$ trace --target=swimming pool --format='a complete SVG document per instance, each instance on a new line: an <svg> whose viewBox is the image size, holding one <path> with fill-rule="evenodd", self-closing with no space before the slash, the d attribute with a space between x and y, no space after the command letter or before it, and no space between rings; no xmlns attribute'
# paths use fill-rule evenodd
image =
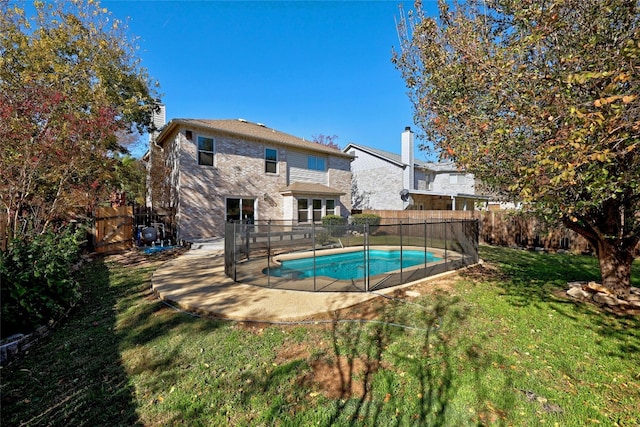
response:
<svg viewBox="0 0 640 427"><path fill-rule="evenodd" d="M442 260L431 253L420 250L392 250L370 249L368 262L369 268L368 276L373 276L422 264ZM315 256L315 276L325 276L340 280L361 279L365 277L365 255L363 250L319 256ZM277 277L301 279L314 277L314 256L302 258L282 260L280 267L264 269L262 273Z"/></svg>

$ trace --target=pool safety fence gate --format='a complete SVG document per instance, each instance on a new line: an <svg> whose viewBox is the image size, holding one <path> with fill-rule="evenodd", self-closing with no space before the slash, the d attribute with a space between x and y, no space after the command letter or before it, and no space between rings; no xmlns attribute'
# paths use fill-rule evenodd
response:
<svg viewBox="0 0 640 427"><path fill-rule="evenodd" d="M225 272L233 281L276 289L284 289L306 291L334 291L368 292L411 282L444 272L458 269L478 262L478 245L479 223L476 219L380 225L359 224L337 225L307 224L294 224L289 221L268 221L251 223L227 222L225 234Z"/></svg>

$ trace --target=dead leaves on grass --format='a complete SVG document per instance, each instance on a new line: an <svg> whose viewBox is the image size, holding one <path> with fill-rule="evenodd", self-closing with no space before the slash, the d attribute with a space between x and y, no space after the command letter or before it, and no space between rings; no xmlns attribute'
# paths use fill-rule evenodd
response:
<svg viewBox="0 0 640 427"><path fill-rule="evenodd" d="M138 267L151 266L158 263L162 263L173 259L185 253L189 249L181 247L175 247L177 248L168 249L149 254L144 253L142 249L133 249L121 254L106 255L104 260L131 267Z"/></svg>

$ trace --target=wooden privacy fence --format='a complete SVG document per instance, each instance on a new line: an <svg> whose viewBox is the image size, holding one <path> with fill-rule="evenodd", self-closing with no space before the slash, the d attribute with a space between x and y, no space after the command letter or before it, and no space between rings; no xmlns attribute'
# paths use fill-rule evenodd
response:
<svg viewBox="0 0 640 427"><path fill-rule="evenodd" d="M125 251L131 248L133 244L133 208L130 206L122 206L118 207L98 207L95 216L94 236L95 250L99 253L109 253Z"/></svg>
<svg viewBox="0 0 640 427"><path fill-rule="evenodd" d="M142 230L148 227L156 228L157 234L157 244L168 244L175 241L175 218L172 212L160 213L150 208L142 206L99 207L95 213L95 223L93 237L95 250L99 253L111 253L129 250L135 245L144 245L149 243L141 241Z"/></svg>
<svg viewBox="0 0 640 427"><path fill-rule="evenodd" d="M141 243L134 240L135 233L146 227L156 227L159 231L158 238L166 241L175 241L175 224L173 212L164 213L160 214L150 208L138 206L121 206L119 207L98 207L94 213L94 221L91 238L94 250L99 253L111 253L127 251L136 243ZM0 212L0 250L6 251L8 243L7 217L5 212Z"/></svg>
<svg viewBox="0 0 640 427"><path fill-rule="evenodd" d="M478 219L480 224L479 237L480 243L484 243L502 246L532 248L539 247L551 250L565 250L582 253L589 253L593 251L591 245L582 237L576 233L561 226L552 228L548 227L540 220L532 216L519 215L512 211L448 211L440 210L436 211L416 210L399 211L387 210L364 210L363 213L374 214L381 217L381 225L402 222L431 222L447 220Z"/></svg>

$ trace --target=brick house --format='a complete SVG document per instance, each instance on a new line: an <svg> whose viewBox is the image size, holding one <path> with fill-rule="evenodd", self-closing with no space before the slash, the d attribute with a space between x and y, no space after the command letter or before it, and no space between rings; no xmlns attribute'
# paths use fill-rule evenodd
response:
<svg viewBox="0 0 640 427"><path fill-rule="evenodd" d="M401 135L401 155L351 143L344 148L343 152L354 156L351 166L353 176L352 195L352 209L401 210L413 209L420 210L474 210L477 204L486 204L488 197L476 194L476 182L473 175L461 170L452 162L425 162L414 159L414 135L408 126Z"/></svg>
<svg viewBox="0 0 640 427"><path fill-rule="evenodd" d="M250 222L272 220L296 223L318 222L327 214L347 216L351 208L351 175L350 164L352 156L339 150L272 129L262 124L249 122L242 119L226 120L174 119L164 126L152 139L148 156L148 192L147 203L155 209L175 211L178 239L189 241L224 236L225 221L241 220Z"/></svg>

